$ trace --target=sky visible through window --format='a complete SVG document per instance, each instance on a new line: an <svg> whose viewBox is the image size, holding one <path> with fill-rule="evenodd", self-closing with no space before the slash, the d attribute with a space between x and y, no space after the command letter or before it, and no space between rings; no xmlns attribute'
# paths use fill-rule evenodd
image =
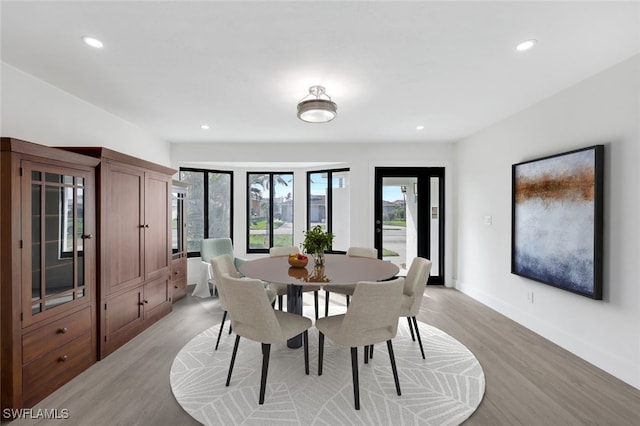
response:
<svg viewBox="0 0 640 426"><path fill-rule="evenodd" d="M399 200L403 200L403 194L402 194L400 186L383 186L383 200L387 201L391 201L391 202Z"/></svg>

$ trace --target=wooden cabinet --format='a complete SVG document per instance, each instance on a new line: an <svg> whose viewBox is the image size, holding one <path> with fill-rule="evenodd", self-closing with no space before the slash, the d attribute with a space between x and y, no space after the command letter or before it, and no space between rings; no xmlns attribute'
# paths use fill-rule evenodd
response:
<svg viewBox="0 0 640 426"><path fill-rule="evenodd" d="M65 149L99 158L98 174L99 232L98 266L99 310L98 320L100 332L98 346L100 359L105 357L158 319L170 312L172 296L171 263L171 219L172 176L175 170L101 147L69 147Z"/></svg>
<svg viewBox="0 0 640 426"><path fill-rule="evenodd" d="M97 345L96 318L96 213L95 168L99 161L89 157L10 138L1 138L0 184L2 204L0 208L1 284L0 290L1 378L1 409L30 407L95 362Z"/></svg>
<svg viewBox="0 0 640 426"><path fill-rule="evenodd" d="M186 204L185 206L188 185L187 183L173 180L171 228L172 238L172 260L171 264L172 276L172 297L174 303L186 295L187 291L187 258L186 235Z"/></svg>

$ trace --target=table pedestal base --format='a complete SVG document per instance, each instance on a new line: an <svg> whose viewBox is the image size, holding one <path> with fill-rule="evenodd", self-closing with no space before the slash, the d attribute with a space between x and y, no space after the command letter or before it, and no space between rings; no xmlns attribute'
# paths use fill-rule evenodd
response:
<svg viewBox="0 0 640 426"><path fill-rule="evenodd" d="M303 302L302 295L302 286L290 284L287 287L287 312L302 315ZM288 340L286 345L290 348L300 348L302 345L302 333Z"/></svg>

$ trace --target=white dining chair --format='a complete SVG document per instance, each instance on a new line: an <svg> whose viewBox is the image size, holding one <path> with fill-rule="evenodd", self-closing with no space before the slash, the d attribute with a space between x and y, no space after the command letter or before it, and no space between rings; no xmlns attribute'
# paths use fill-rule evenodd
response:
<svg viewBox="0 0 640 426"><path fill-rule="evenodd" d="M219 256L213 257L210 261L213 276L217 280L225 274L226 274L234 278L240 278L240 275L235 266L233 261L229 255L225 254ZM219 298L221 306L224 311L214 351L217 350L220 342L221 336L228 311L227 304L223 295L219 293ZM266 289L267 296L270 302L273 303L276 297L276 293L272 290ZM232 330L232 326L229 327L229 334Z"/></svg>
<svg viewBox="0 0 640 426"><path fill-rule="evenodd" d="M350 296L353 295L355 288L355 284L350 285L328 285L324 286L325 294L325 316L328 316L329 302L329 297L331 292L346 295L346 305L349 306L350 300ZM350 247L345 255L355 257L363 257L376 259L378 256L378 252L376 248L360 247Z"/></svg>
<svg viewBox="0 0 640 426"><path fill-rule="evenodd" d="M392 339L396 336L398 323L400 305L402 301L404 278L397 278L391 281L379 282L358 282L353 295L353 300L345 314L330 316L318 319L315 324L319 332L318 359L318 376L322 376L323 364L324 340L325 335L334 343L343 346L349 346L351 350L352 374L355 410L360 410L359 383L357 352L357 347L362 346L366 349L374 344L386 341L396 388L397 395L401 395L401 391L397 371L393 350Z"/></svg>
<svg viewBox="0 0 640 426"><path fill-rule="evenodd" d="M416 256L412 262L406 276L403 291L403 298L399 312L400 316L406 317L408 322L412 340L415 341L417 337L423 360L425 355L417 323L416 316L419 312L427 282L429 277L432 264L430 260Z"/></svg>
<svg viewBox="0 0 640 426"><path fill-rule="evenodd" d="M308 329L313 325L310 319L300 315L274 310L271 306L261 280L246 278L233 278L227 274L222 274L221 279L218 283L220 293L228 306L232 326L236 334L235 342L227 378L226 386L229 387L239 343L241 336L262 344L262 369L259 396L259 403L261 406L264 402L271 345L281 342L303 333L304 358L305 374L309 375Z"/></svg>

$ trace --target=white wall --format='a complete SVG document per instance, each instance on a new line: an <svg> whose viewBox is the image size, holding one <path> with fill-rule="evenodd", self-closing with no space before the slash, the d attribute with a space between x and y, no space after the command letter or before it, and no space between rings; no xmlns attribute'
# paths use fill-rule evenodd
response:
<svg viewBox="0 0 640 426"><path fill-rule="evenodd" d="M640 389L640 285L637 271L640 235L640 192L637 187L640 177L640 54L540 103L459 143L457 154L457 250L455 278L457 288L601 368ZM510 274L511 198L511 165L527 160L588 146L605 144L604 300L597 301ZM493 224L489 226L483 224L484 215L493 216ZM534 292L534 304L527 303L527 292Z"/></svg>
<svg viewBox="0 0 640 426"><path fill-rule="evenodd" d="M271 162L286 163L281 167L274 167L269 170L294 171L294 192L295 216L298 220L294 224L294 245L299 244L303 238L302 231L306 229L306 169L297 168L299 163L312 161L334 163L336 168L350 167L350 218L349 244L356 246L374 246L374 167L398 166L403 167L445 167L446 203L453 202L453 172L455 148L452 144L435 144L423 143L401 144L392 142L383 144L354 144L332 143L299 145L254 143L232 144L172 144L171 156L174 168L203 161L220 162ZM246 211L246 167L231 167L234 172L234 244L237 256L250 257L245 253L246 241L245 231ZM452 209L447 209L445 241L445 283L452 286L453 228ZM256 171L266 171L260 166Z"/></svg>
<svg viewBox="0 0 640 426"><path fill-rule="evenodd" d="M4 137L12 137L47 146L103 146L130 155L167 166L170 164L169 143L162 140L119 118L101 109L5 63L1 64L1 109L0 134Z"/></svg>

